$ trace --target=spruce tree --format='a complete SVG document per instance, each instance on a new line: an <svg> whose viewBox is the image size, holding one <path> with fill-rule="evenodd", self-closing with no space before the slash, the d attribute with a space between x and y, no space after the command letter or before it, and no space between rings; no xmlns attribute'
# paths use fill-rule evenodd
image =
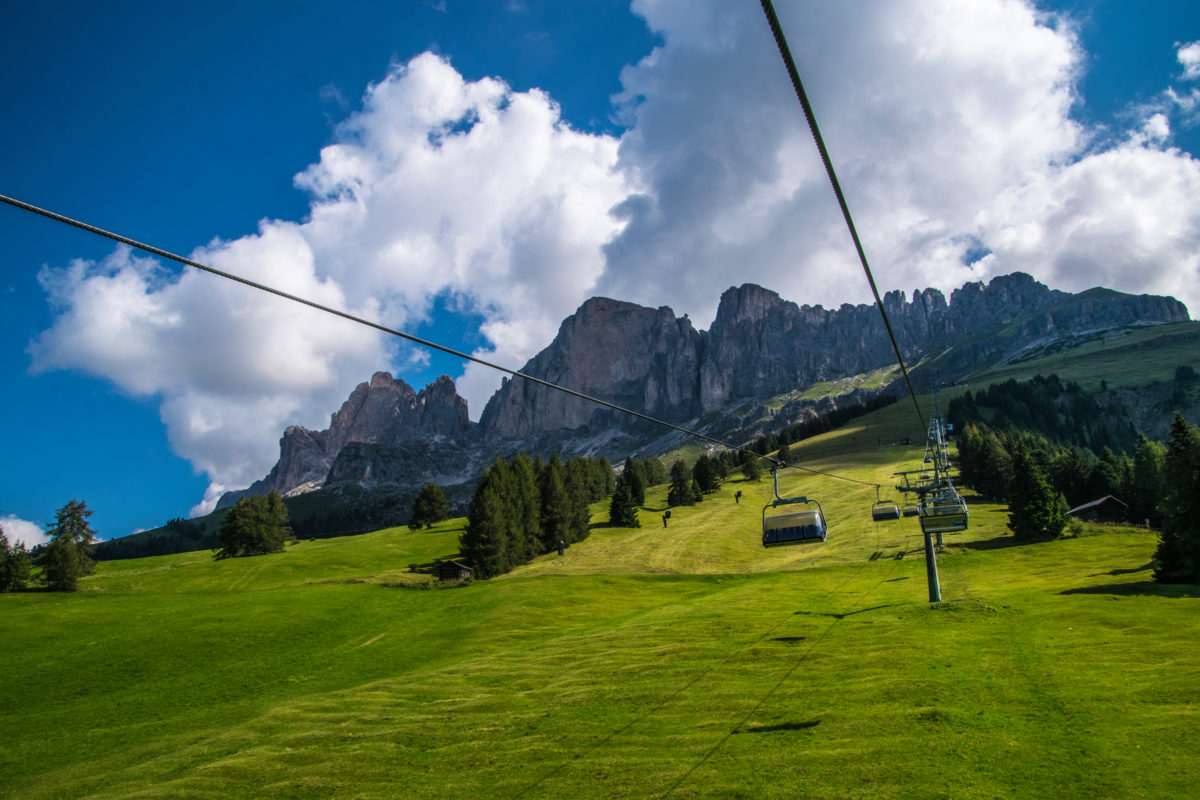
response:
<svg viewBox="0 0 1200 800"><path fill-rule="evenodd" d="M510 531L513 566L526 563L549 549L542 546L542 520L540 494L537 478L537 470L532 460L526 454L518 454L512 459L510 474L512 496L511 505L515 513L510 522Z"/></svg>
<svg viewBox="0 0 1200 800"><path fill-rule="evenodd" d="M448 518L450 511L449 505L441 488L434 482L425 483L414 500L409 525L409 529L416 530L422 527L429 528L435 524Z"/></svg>
<svg viewBox="0 0 1200 800"><path fill-rule="evenodd" d="M691 471L681 459L676 459L671 468L671 477L667 501L669 506L693 505L695 501L695 495Z"/></svg>
<svg viewBox="0 0 1200 800"><path fill-rule="evenodd" d="M714 463L714 460L709 458L708 454L702 454L693 467L693 476L698 483L701 492L713 492L717 490L720 483Z"/></svg>
<svg viewBox="0 0 1200 800"><path fill-rule="evenodd" d="M31 572L31 563L29 555L23 543L18 541L10 547L7 537L0 525L0 592L7 592L23 589L29 580Z"/></svg>
<svg viewBox="0 0 1200 800"><path fill-rule="evenodd" d="M543 466L539 478L539 484L541 503L541 539L543 552L549 552L557 548L560 541L567 542L572 541L571 523L574 510L571 497L567 489L566 471L558 455L554 454L547 464Z"/></svg>
<svg viewBox="0 0 1200 800"><path fill-rule="evenodd" d="M1164 494L1164 467L1166 455L1166 447L1141 436L1133 460L1133 475L1127 500L1129 507L1130 521L1136 524L1148 523L1151 528L1161 528L1161 517L1158 508Z"/></svg>
<svg viewBox="0 0 1200 800"><path fill-rule="evenodd" d="M609 514L610 524L616 526L637 528L641 526L638 516L638 508L633 504L631 488L623 475L617 478L613 495L610 504Z"/></svg>
<svg viewBox="0 0 1200 800"><path fill-rule="evenodd" d="M762 469L756 458L749 458L742 464L742 474L746 480L756 482L760 481L762 477Z"/></svg>
<svg viewBox="0 0 1200 800"><path fill-rule="evenodd" d="M216 559L281 552L291 535L288 525L288 512L282 498L276 490L265 496L259 495L242 496L227 514L221 525L220 536L221 549L214 555Z"/></svg>
<svg viewBox="0 0 1200 800"><path fill-rule="evenodd" d="M494 465L484 473L473 497L468 514L468 524L460 539L460 552L479 578L488 578L508 572L513 565L510 559L505 503L499 485L502 481Z"/></svg>
<svg viewBox="0 0 1200 800"><path fill-rule="evenodd" d="M784 465L789 465L792 461L792 456L789 444L784 444L778 451L776 457L779 462Z"/></svg>
<svg viewBox="0 0 1200 800"><path fill-rule="evenodd" d="M567 492L571 503L571 513L568 531L570 535L566 539L568 544L584 540L589 534L591 500L586 465L581 458L575 457L565 464Z"/></svg>
<svg viewBox="0 0 1200 800"><path fill-rule="evenodd" d="M1177 412L1172 424L1171 437L1164 460L1163 479L1165 495L1158 507L1163 521L1159 544L1155 555L1155 580L1165 583L1200 583L1200 429L1190 424Z"/></svg>
<svg viewBox="0 0 1200 800"><path fill-rule="evenodd" d="M56 512L56 524L47 532L51 539L43 557L43 578L50 589L57 591L76 591L78 580L94 571L94 563L90 557L93 550L94 531L90 527L88 519L92 514L83 501L72 500Z"/></svg>
<svg viewBox="0 0 1200 800"><path fill-rule="evenodd" d="M645 506L645 488L644 469L630 457L626 460L622 476L628 489L631 501L635 508Z"/></svg>
<svg viewBox="0 0 1200 800"><path fill-rule="evenodd" d="M1067 523L1067 506L1064 498L1053 490L1036 460L1024 444L1018 444L1013 456L1013 472L1008 495L1010 508L1009 525L1018 541L1058 538Z"/></svg>

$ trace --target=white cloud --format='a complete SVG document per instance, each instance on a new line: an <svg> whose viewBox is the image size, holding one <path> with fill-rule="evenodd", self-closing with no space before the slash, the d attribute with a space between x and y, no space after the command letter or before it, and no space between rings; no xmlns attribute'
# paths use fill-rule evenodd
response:
<svg viewBox="0 0 1200 800"><path fill-rule="evenodd" d="M1197 161L1170 145L1170 112L1161 107L1145 109L1128 135L1106 147L1071 117L1085 56L1069 18L1048 16L1019 0L892 0L847 4L797 0L776 6L878 282L884 289L934 286L947 292L967 281L1023 269L1060 288L1078 291L1100 283L1130 292L1172 292L1195 308L1200 209L1194 204ZM607 248L609 266L599 286L607 294L655 305L667 303L706 325L721 288L748 280L772 287L797 302L829 305L870 299L868 287L774 42L757 5L673 0L635 0L634 7L665 40L651 55L624 71L620 110L630 129L621 143L621 166L646 188L620 208L629 225ZM967 267L969 249L982 245L993 253ZM1184 94L1174 108L1188 111Z"/></svg>
<svg viewBox="0 0 1200 800"><path fill-rule="evenodd" d="M443 59L425 54L394 68L363 96L363 109L339 125L335 143L321 150L320 160L298 175L295 183L312 194L311 216L302 223L263 221L257 234L228 242L215 241L191 254L195 260L401 329L426 317L433 296L448 293L485 317L482 331L498 343L494 358L517 368L552 337L562 317L584 300L604 266L600 247L619 227L607 212L627 191L616 172L617 140L576 132L560 120L558 106L541 91L515 92L496 79L467 82ZM367 329L199 272L173 277L123 247L99 264L80 261L41 273L42 282L59 315L31 347L35 370L74 368L107 378L134 395L158 395L172 448L209 476L211 487L192 513L207 511L226 487L241 487L264 475L276 458L278 437L289 423L321 428L356 384L397 358L419 364L424 357ZM469 371L460 388L476 416L499 381L497 374Z"/></svg>
<svg viewBox="0 0 1200 800"><path fill-rule="evenodd" d="M724 288L752 280L805 304L868 300L868 289L774 43L756 4L690 0L634 0L633 5L663 44L624 72L615 111L629 128L620 139L579 133L562 121L554 100L538 90L514 92L499 79L467 81L448 63L428 52L390 70L295 183L312 196L310 218L298 223L265 221L257 234L197 250L197 258L400 328L427 317L433 296L451 296L482 318L483 356L516 368L551 340L561 319L592 293L671 307L706 327ZM1172 292L1195 307L1200 229L1198 161L1170 145L1172 128L1197 95L1170 90L1158 106L1139 110L1128 132L1102 137L1071 118L1086 57L1068 18L1046 16L1025 0L872 0L854 4L783 0L777 7L881 288L942 288L1021 269L1070 291L1102 283L1126 291ZM202 506L267 472L286 424L320 427L353 386L377 369L421 357L365 331L201 274L163 275L149 262L120 249L99 265L79 261L42 275L60 316L33 346L36 369L76 368L107 377L133 394L158 395L173 447L207 473L212 484ZM469 365L458 383L476 416L500 379L493 371ZM1200 49L1187 44L1177 51L1188 79ZM965 265L982 248L991 255Z"/></svg>
<svg viewBox="0 0 1200 800"><path fill-rule="evenodd" d="M0 518L0 524L11 546L22 541L27 549L49 541L42 526L19 518L11 514Z"/></svg>
<svg viewBox="0 0 1200 800"><path fill-rule="evenodd" d="M1186 80L1200 80L1200 41L1188 43L1177 43L1177 57L1184 70L1182 77Z"/></svg>

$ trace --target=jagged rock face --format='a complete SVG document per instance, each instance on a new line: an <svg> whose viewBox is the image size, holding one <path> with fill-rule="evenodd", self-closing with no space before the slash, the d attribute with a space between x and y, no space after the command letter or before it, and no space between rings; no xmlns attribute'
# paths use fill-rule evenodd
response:
<svg viewBox="0 0 1200 800"><path fill-rule="evenodd" d="M737 406L896 363L894 352L876 306L847 304L833 310L785 301L772 291L748 284L724 292L711 330L698 333L686 316L677 319L669 307L653 309L605 298L591 298L563 322L554 341L524 366L521 372L675 424L696 423L712 434L727 438L751 431L766 409L733 412ZM662 429L522 379L507 380L486 405L478 425L469 422L466 403L445 375L418 393L386 372L355 388L324 432L289 427L281 441L281 458L271 473L244 492L228 493L217 507L232 504L241 494L345 482L367 485L463 481L475 476L484 463L517 450L624 457L659 440ZM899 346L910 366L926 356L939 356L936 367L922 367L916 382L920 388L968 374L983 364L1016 360L1104 330L1130 326L1188 321L1187 309L1172 297L1131 296L1102 288L1074 294L1051 290L1025 274L1017 273L954 290L948 303L938 290L889 293L882 299ZM778 410L779 417L794 421L823 409L805 400Z"/></svg>
<svg viewBox="0 0 1200 800"><path fill-rule="evenodd" d="M409 440L456 439L469 435L474 425L469 419L466 401L457 394L453 380L443 375L418 393L402 380L394 379L388 372L377 372L368 383L360 383L338 411L331 415L329 429L314 432L300 426L288 427L280 441L280 459L264 479L256 482L244 491L226 493L218 503L217 509L229 506L244 494L266 494L273 490L285 494L304 485L320 486L326 482L331 468L342 451L352 443L392 443Z"/></svg>
<svg viewBox="0 0 1200 800"><path fill-rule="evenodd" d="M761 287L746 285L725 291L709 333L700 376L700 404L705 412L715 411L740 398L768 396L806 387L816 382L861 373L894 363L895 355L877 307L844 305L838 310L796 305ZM882 299L898 344L907 363L957 347L952 363L961 369L989 359L1018 356L1023 349L1051 337L1069 337L1117 327L1187 321L1187 309L1173 298L1127 295L1097 288L1077 295L1049 289L1022 272L993 279L989 284L970 283L953 293L949 304L938 290L914 291L912 302L906 302L903 292L890 292Z"/></svg>
<svg viewBox="0 0 1200 800"><path fill-rule="evenodd" d="M702 338L686 317L677 319L669 308L651 309L605 298L591 298L563 322L554 341L520 371L645 414L672 419L686 418L696 413L696 378L703 347ZM546 430L578 430L608 418L612 413L584 400L518 378L506 381L485 407L480 423L488 440L525 438Z"/></svg>

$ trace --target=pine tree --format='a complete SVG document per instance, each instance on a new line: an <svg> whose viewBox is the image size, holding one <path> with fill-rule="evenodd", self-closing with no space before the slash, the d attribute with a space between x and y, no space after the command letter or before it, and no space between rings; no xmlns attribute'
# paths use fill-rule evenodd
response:
<svg viewBox="0 0 1200 800"><path fill-rule="evenodd" d="M539 478L539 484L541 504L541 539L543 552L549 552L557 548L560 541L565 543L572 541L571 523L574 510L567 486L566 472L558 455L554 454L546 465L542 468Z"/></svg>
<svg viewBox="0 0 1200 800"><path fill-rule="evenodd" d="M695 501L695 493L693 489L691 471L681 459L676 459L671 468L671 477L667 501L669 506L693 505Z"/></svg>
<svg viewBox="0 0 1200 800"><path fill-rule="evenodd" d="M242 496L227 514L221 525L220 536L221 549L214 555L216 559L281 552L291 535L288 525L288 512L282 498L276 490L265 496L255 495Z"/></svg>
<svg viewBox="0 0 1200 800"><path fill-rule="evenodd" d="M1155 558L1155 580L1166 583L1200 583L1200 429L1189 424L1178 412L1172 424L1171 437L1164 460L1163 479L1165 495L1159 506L1162 519L1162 530Z"/></svg>
<svg viewBox="0 0 1200 800"><path fill-rule="evenodd" d="M644 468L630 457L626 460L622 476L628 489L631 500L635 508L645 506L645 487Z"/></svg>
<svg viewBox="0 0 1200 800"><path fill-rule="evenodd" d="M73 500L57 511L55 524L48 532L51 540L44 554L43 569L43 578L50 589L57 591L76 591L79 578L92 573L95 564L90 557L93 550L94 531L90 527L88 519L92 514L83 501Z"/></svg>
<svg viewBox="0 0 1200 800"><path fill-rule="evenodd" d="M742 473L746 481L759 482L762 477L762 469L756 458L748 458L742 466Z"/></svg>
<svg viewBox="0 0 1200 800"><path fill-rule="evenodd" d="M792 456L789 444L784 444L779 450L776 457L779 462L784 465L788 465L792 463Z"/></svg>
<svg viewBox="0 0 1200 800"><path fill-rule="evenodd" d="M430 528L435 524L448 518L450 511L449 505L441 488L436 483L430 482L423 485L413 503L410 522L408 526L412 531L423 527Z"/></svg>
<svg viewBox="0 0 1200 800"><path fill-rule="evenodd" d="M0 525L0 592L7 592L23 589L29 580L31 572L31 560L23 542L18 541L10 547L7 537Z"/></svg>
<svg viewBox="0 0 1200 800"><path fill-rule="evenodd" d="M468 524L460 539L460 551L464 559L473 569L476 577L487 578L506 573L513 568L510 559L505 503L499 485L503 482L494 465L484 473L473 497L468 514Z"/></svg>
<svg viewBox="0 0 1200 800"><path fill-rule="evenodd" d="M1036 460L1024 444L1018 444L1013 456L1013 475L1009 489L1009 525L1018 541L1029 541L1059 537L1067 522L1065 499L1053 490Z"/></svg>
<svg viewBox="0 0 1200 800"><path fill-rule="evenodd" d="M1161 527L1161 517L1158 508L1164 494L1164 480L1163 471L1167 451L1165 447L1142 436L1139 441L1133 461L1133 475L1127 500L1129 507L1130 520L1136 524L1148 523L1150 527L1157 529Z"/></svg>
<svg viewBox="0 0 1200 800"><path fill-rule="evenodd" d="M641 526L638 516L638 508L633 504L631 488L623 475L617 478L609 509L610 525L636 528Z"/></svg>
<svg viewBox="0 0 1200 800"><path fill-rule="evenodd" d="M701 492L713 492L717 490L720 482L717 473L713 460L706 454L702 454L693 467L693 476L698 483Z"/></svg>
<svg viewBox="0 0 1200 800"><path fill-rule="evenodd" d="M585 540L589 534L591 498L588 483L587 468L582 458L576 457L566 463L566 485L571 504L571 511L568 531L570 535L566 539L568 544Z"/></svg>
<svg viewBox="0 0 1200 800"><path fill-rule="evenodd" d="M549 549L542 546L542 520L540 494L537 478L537 470L532 460L526 454L518 454L513 458L510 467L513 516L510 520L510 547L512 551L513 566L526 563Z"/></svg>

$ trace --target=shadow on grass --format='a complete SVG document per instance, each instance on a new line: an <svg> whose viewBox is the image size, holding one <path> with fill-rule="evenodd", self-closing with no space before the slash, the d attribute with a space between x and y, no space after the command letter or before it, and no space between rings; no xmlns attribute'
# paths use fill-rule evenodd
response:
<svg viewBox="0 0 1200 800"><path fill-rule="evenodd" d="M1148 570L1153 567L1153 560L1140 567L1127 569L1114 569L1110 571L1102 573L1094 573L1088 576L1091 577L1098 577L1101 575L1109 575L1114 576L1132 574Z"/></svg>
<svg viewBox="0 0 1200 800"><path fill-rule="evenodd" d="M804 636L783 636L779 637L773 637L772 641L787 643L794 643L806 640L808 638Z"/></svg>
<svg viewBox="0 0 1200 800"><path fill-rule="evenodd" d="M829 617L839 620L845 619L847 617L868 612L897 606L902 604L885 604L841 614L824 612L800 611L794 612L794 615L808 615Z"/></svg>
<svg viewBox="0 0 1200 800"><path fill-rule="evenodd" d="M804 730L813 728L820 724L820 720L813 720L802 722L790 722L767 726L758 726L735 729L733 734L756 734L786 731Z"/></svg>
<svg viewBox="0 0 1200 800"><path fill-rule="evenodd" d="M1058 594L1065 595L1083 594L1136 595L1149 595L1173 598L1189 598L1200 597L1200 585L1190 584L1162 584L1151 581L1141 581L1121 584L1108 584L1063 590Z"/></svg>
<svg viewBox="0 0 1200 800"><path fill-rule="evenodd" d="M1019 546L1026 543L1017 540L1010 535L1002 535L991 539L965 542L958 542L953 544L958 547L969 550L978 550L982 551L1006 548L1008 547Z"/></svg>

